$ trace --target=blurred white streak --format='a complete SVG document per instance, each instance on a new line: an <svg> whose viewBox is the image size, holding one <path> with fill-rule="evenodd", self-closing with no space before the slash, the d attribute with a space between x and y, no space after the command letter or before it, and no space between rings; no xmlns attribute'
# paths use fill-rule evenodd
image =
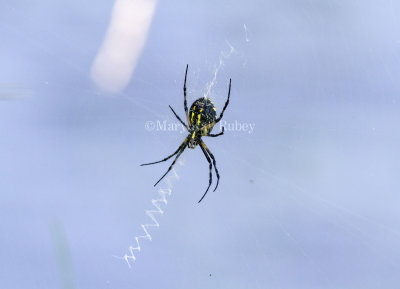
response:
<svg viewBox="0 0 400 289"><path fill-rule="evenodd" d="M141 52L145 43L152 18L156 5L156 0L116 0L114 6L110 23L105 37L101 47L92 65L91 72L91 79L103 90L109 92L118 92L125 88L129 81Z"/></svg>

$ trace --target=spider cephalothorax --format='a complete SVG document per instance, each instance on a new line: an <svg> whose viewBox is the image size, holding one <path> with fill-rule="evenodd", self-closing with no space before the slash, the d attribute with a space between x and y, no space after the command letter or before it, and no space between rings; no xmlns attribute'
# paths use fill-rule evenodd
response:
<svg viewBox="0 0 400 289"><path fill-rule="evenodd" d="M183 89L184 91L184 106L187 123L187 126L169 105L170 108L176 117L187 130L189 134L175 152L167 157L160 161L143 164L141 166L154 164L166 161L176 154L176 156L173 162L170 166L165 174L156 182L155 186L163 179L172 168L179 157L186 147L194 149L199 144L209 164L209 184L205 192L199 202L205 197L212 182L212 165L214 167L217 178L217 183L214 191L217 189L220 177L216 166L216 162L214 156L202 140L202 136L216 137L221 135L225 132L222 126L222 132L215 134L210 134L215 124L221 120L229 102L231 86L231 78L229 84L228 97L219 117L217 119L216 109L213 103L209 98L205 97L197 99L191 106L189 112L188 111L186 97L186 83L188 66L187 64Z"/></svg>

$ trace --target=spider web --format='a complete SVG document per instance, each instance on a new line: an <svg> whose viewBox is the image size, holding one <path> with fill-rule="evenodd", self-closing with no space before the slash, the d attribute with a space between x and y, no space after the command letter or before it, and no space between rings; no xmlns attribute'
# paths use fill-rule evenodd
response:
<svg viewBox="0 0 400 289"><path fill-rule="evenodd" d="M179 177L176 173L175 168L170 171L171 175L165 177L162 185L157 191L159 195L159 198L150 200L155 209L150 210L146 210L146 215L151 219L152 223L141 224L141 226L145 234L135 237L136 244L129 246L128 253L122 257L118 256L113 256L119 259L125 260L130 269L131 267L131 263L136 261L136 252L141 252L140 240L146 240L153 241L148 229L151 228L157 228L160 226L158 221L156 215L161 215L165 212L161 209L162 204L167 205L168 201L166 197L171 196L173 183L174 180L179 180Z"/></svg>
<svg viewBox="0 0 400 289"><path fill-rule="evenodd" d="M159 198L150 200L155 209L145 211L147 216L149 217L152 222L151 223L141 224L144 235L134 236L135 244L129 246L128 253L121 257L114 255L114 257L125 261L130 269L132 267L132 263L136 261L136 254L141 251L140 241L145 240L152 241L152 237L149 230L151 228L158 228L160 225L158 221L157 216L163 215L164 212L160 206L168 204L167 197L172 195L173 189L173 182L179 180L179 177L174 168L172 169L169 176L168 174L164 179L164 187L162 187L157 190ZM218 64L214 68L213 78L206 85L204 97L208 97L217 81L217 77L219 72L222 68L226 60L228 60L235 51L234 47L227 41L226 42L229 49L227 52L223 51L220 52ZM121 95L137 103L137 99L131 98L124 94ZM177 163L182 166L184 163L181 156ZM160 116L161 115L151 110L150 112L154 115ZM147 105L140 104L141 107L146 108Z"/></svg>
<svg viewBox="0 0 400 289"><path fill-rule="evenodd" d="M324 23L313 20L311 8L323 13L321 4L288 14L278 26L279 37L260 40L261 34L253 34L253 25L240 23L242 42L251 45L254 53L252 68L233 80L232 102L225 117L247 117L257 123L258 131L252 135L232 132L230 140L217 154L231 161L224 173L224 197L220 207L207 206L218 212L217 220L207 219L205 224L224 223L218 229L200 232L208 237L215 256L206 256L218 265L212 268L213 278L222 272L221 285L235 279L237 288L257 288L266 284L278 288L318 288L343 287L364 288L398 284L399 259L398 186L397 170L398 114L381 104L390 97L391 88L396 92L398 73L397 44L392 50L384 49L397 36L389 27L397 27L395 18L369 18L375 26L367 33L372 40L378 26L390 22L385 28L390 38L363 42L359 33L349 34L328 45L317 46L327 36L314 29ZM56 63L63 69L41 72L42 65L32 66L39 71L21 76L16 83L1 80L2 119L1 142L3 155L2 206L4 231L13 233L13 239L4 238L4 268L9 271L16 263L15 276L17 281L22 271L38 270L31 275L45 276L43 269L35 268L38 256L43 263L53 265L52 258L45 255L46 234L42 232L42 215L59 216L67 222L65 228L74 245L72 249L76 266L80 269L80 281L90 277L93 283L105 271L102 257L123 251L117 258L130 267L135 263L145 241L155 240L153 233L160 225L159 217L164 214L178 180L178 174L173 170L153 193L155 197L147 197L139 187L142 176L148 188L152 185L150 178L164 170L160 167L149 173L132 169L140 163L139 155L145 151L140 145L163 149L154 154L155 160L179 141L176 133L144 133L143 121L152 118L174 120L162 99L148 96L161 95L181 106L184 68L189 61L188 103L194 96L205 95L223 104L226 94L214 92L220 87L225 89L230 72L222 70L232 56L243 56L243 48L232 40L213 45L222 51L201 67L179 54L176 62L166 60L160 51L149 53L153 68L134 74L132 82L145 88L139 93L130 88L116 95L127 106L106 114L93 112L103 96L94 88L82 83L88 73L88 63L58 51L62 47L85 59L92 59L94 51L77 41L72 33L56 31L44 25L39 32L22 29L9 20L21 18L18 12L23 7L3 2L1 11L8 17L1 21L1 32L6 32L10 43L16 39L24 40L18 52L31 53L36 62ZM130 236L107 252L103 252L105 242L94 235L106 236L109 230L86 232L88 225L97 224L98 220L88 222L87 211L97 215L104 228L109 217L100 219L111 200L104 198L106 189L113 198L127 201L113 203L119 211L113 211L112 216L122 216L107 227L124 226L113 231L113 237L128 231ZM137 130L122 130L101 138L104 131L98 128L113 121L139 123ZM129 183L122 186L123 181L114 177L114 182L108 188L105 180L112 171L103 168L118 163L113 169L121 175L129 175ZM175 79L174 87L166 89L166 78L156 67L168 67L167 75ZM123 214L146 207L149 200L152 208L145 211L146 222L139 221L141 215ZM15 64L4 56L5 76L13 75ZM379 6L378 12L396 11L394 3ZM22 20L32 26L38 20L26 12ZM298 33L299 28L321 37L310 40L307 35ZM118 135L118 144L128 143L126 148L106 142ZM192 280L201 280L194 272L183 271ZM105 188L98 186L92 191L88 183L100 182ZM199 253L192 261L202 270L205 266L195 262L202 257ZM124 205L144 198L147 204ZM292 21L300 13L302 27ZM140 268L155 269L156 260L149 268L144 261ZM397 96L390 100L391 107L397 108ZM287 39L285 33L295 26L294 33ZM14 245L31 238L16 251ZM182 166L186 157L183 153L177 165ZM350 54L345 65L337 61ZM364 7L359 13L367 11L376 16L376 12ZM324 54L326 47L333 47L337 50ZM163 253L175 249L162 245ZM24 212L26 218L22 219L14 212ZM36 232L40 232L43 239L34 239ZM351 82L351 86L341 86L344 80ZM140 284L156 287L147 280ZM120 266L113 273L120 277ZM118 167L126 157L128 164ZM293 54L286 45L295 46ZM69 212L78 212L75 220ZM201 223L189 233L195 234ZM35 101L42 93L46 98ZM372 85L362 77L379 84ZM123 190L130 191L125 195L119 195ZM24 121L33 125L24 127ZM40 257L33 252L45 253ZM87 125L99 121L100 125ZM332 75L337 83L332 85ZM76 245L83 240L84 246Z"/></svg>

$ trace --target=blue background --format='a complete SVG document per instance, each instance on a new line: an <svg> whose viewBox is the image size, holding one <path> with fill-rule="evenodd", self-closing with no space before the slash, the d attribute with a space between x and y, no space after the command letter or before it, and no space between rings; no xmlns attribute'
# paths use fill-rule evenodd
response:
<svg viewBox="0 0 400 289"><path fill-rule="evenodd" d="M144 49L128 87L122 92L110 95L100 92L89 79L90 67L101 44L110 19L113 1L17 1L1 1L0 8L0 277L2 288L387 288L397 288L400 281L399 145L400 37L399 3L392 1L288 1L159 1ZM255 123L254 132L228 131L221 137L204 139L216 157L221 179L217 192L210 191L202 203L197 204L208 183L208 165L200 149L185 151L176 167L179 181L175 181L162 216L156 215L161 227L149 229L153 241L144 240L131 270L124 261L114 257L126 254L130 245L135 245L135 236L143 235L141 224L152 223L144 211L152 208L151 200L159 195L153 185L168 167L167 163L146 167L139 164L160 159L174 151L186 136L178 131L149 131L144 128L147 121L165 120L175 123L169 104L183 117L183 81L185 65L189 63L188 84L188 103L203 95L221 59L223 63L210 94L219 112L226 100L229 77L232 81L231 101L224 117L227 122ZM229 43L235 50L228 57L220 56L230 51Z"/></svg>

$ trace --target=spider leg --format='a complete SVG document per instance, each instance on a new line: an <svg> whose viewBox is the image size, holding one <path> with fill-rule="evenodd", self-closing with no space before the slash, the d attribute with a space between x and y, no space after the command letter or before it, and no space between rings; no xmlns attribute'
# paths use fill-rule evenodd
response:
<svg viewBox="0 0 400 289"><path fill-rule="evenodd" d="M186 147L186 142L184 142L181 146L179 151L178 152L178 153L174 160L170 166L167 171L154 185L155 186L169 173L172 168L179 157L185 149Z"/></svg>
<svg viewBox="0 0 400 289"><path fill-rule="evenodd" d="M163 159L159 161L149 163L141 164L140 166L150 165L158 163L163 162L169 159L173 156L177 154L181 149L185 147L188 140L188 139L187 137L174 153Z"/></svg>
<svg viewBox="0 0 400 289"><path fill-rule="evenodd" d="M211 185L212 181L212 163L210 157L209 157L207 152L204 148L203 146L200 146L209 164L209 184L206 190L206 191L198 202L199 203L200 203L207 193Z"/></svg>
<svg viewBox="0 0 400 289"><path fill-rule="evenodd" d="M222 127L222 132L221 132L217 134L209 134L206 136L213 137L217 137L224 134L224 127Z"/></svg>
<svg viewBox="0 0 400 289"><path fill-rule="evenodd" d="M171 109L175 116L188 131L188 127L187 126L175 112L171 106L169 104L170 109Z"/></svg>
<svg viewBox="0 0 400 289"><path fill-rule="evenodd" d="M188 64L187 64L186 68L184 84L183 91L184 89L184 108L187 121L188 124L190 124L189 120L189 116L188 112L186 96L186 82L187 78Z"/></svg>
<svg viewBox="0 0 400 289"><path fill-rule="evenodd" d="M200 144L200 145L202 149L204 148L211 158L213 162L213 163L217 178L217 183L213 191L215 191L217 189L219 182L220 176L218 170L216 166L216 162L215 158L211 152L202 140Z"/></svg>
<svg viewBox="0 0 400 289"><path fill-rule="evenodd" d="M226 102L220 115L216 120L215 123L217 123L222 119L224 111L225 111L229 103L230 96L231 86L231 80L230 78L229 86L228 97Z"/></svg>

